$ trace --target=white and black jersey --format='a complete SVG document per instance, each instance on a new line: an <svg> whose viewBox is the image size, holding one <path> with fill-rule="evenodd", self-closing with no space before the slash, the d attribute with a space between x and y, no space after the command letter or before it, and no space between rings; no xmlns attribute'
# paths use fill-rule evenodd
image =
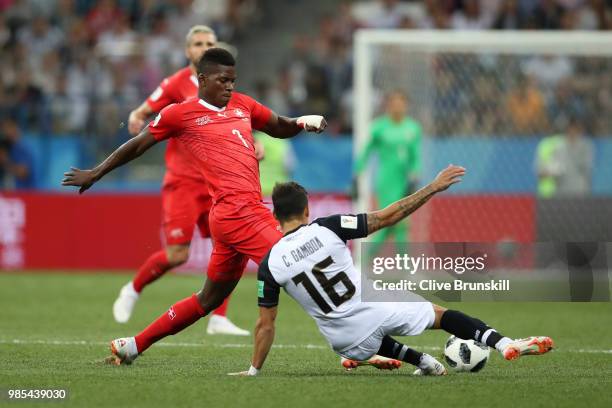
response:
<svg viewBox="0 0 612 408"><path fill-rule="evenodd" d="M377 329L392 313L391 305L383 303L373 303L365 304L361 302L361 278L353 263L352 255L345 241L367 236L367 224L366 213L357 215L336 215L318 219L308 225L303 225L293 231L287 233L280 241L276 243L260 264L258 274L258 301L260 307L275 307L278 303L281 287L305 309L315 320L321 332L326 338L334 350L338 351L357 345Z"/></svg>

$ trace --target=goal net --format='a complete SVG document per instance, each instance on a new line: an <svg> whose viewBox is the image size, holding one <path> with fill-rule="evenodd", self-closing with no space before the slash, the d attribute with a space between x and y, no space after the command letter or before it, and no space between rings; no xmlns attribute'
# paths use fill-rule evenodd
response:
<svg viewBox="0 0 612 408"><path fill-rule="evenodd" d="M385 100L389 93L399 91L408 97L408 115L422 126L422 140L419 151L421 165L418 173L419 187L428 182L449 163L465 166L469 170L463 182L431 201L410 218L406 240L414 242L494 242L522 243L542 241L611 241L612 151L612 35L592 32L445 32L386 30L361 30L355 36L354 113L355 156L360 154L370 138L373 120L385 112ZM358 178L357 211L364 211L377 206L376 183L383 183L376 175L384 163L377 163L375 153L369 167ZM395 179L383 180L387 183L407 185L407 174L397 174ZM567 134L577 135L575 145L569 144Z"/></svg>

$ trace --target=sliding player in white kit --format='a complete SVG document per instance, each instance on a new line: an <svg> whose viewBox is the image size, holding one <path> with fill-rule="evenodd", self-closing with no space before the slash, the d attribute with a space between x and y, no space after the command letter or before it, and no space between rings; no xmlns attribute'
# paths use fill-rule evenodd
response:
<svg viewBox="0 0 612 408"><path fill-rule="evenodd" d="M503 336L483 322L455 310L449 310L426 301L414 302L389 302L361 303L361 276L354 266L350 251L346 244L347 240L365 237L378 230L394 224L411 214L437 193L460 181L465 172L463 167L450 165L438 174L434 181L415 193L380 210L365 214L351 215L336 215L318 219L308 225L309 214L307 192L299 184L292 182L276 185L272 194L275 217L279 220L284 236L270 251L260 264L258 274L258 292L260 315L255 330L254 353L250 369L236 375L256 375L262 367L273 342L279 295L281 287L314 318L321 332L335 352L346 359L342 365L355 367L377 355L410 363L419 367L415 374L428 375L446 375L444 367L429 355L417 352L394 340L390 335L417 335L428 329L442 329L462 339L473 339L496 349L508 360L514 360L522 355L547 353L553 346L552 339L544 336L515 340Z"/></svg>

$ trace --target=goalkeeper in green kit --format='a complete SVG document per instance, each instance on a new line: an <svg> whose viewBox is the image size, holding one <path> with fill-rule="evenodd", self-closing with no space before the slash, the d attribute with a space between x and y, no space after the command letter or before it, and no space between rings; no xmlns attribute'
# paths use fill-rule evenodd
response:
<svg viewBox="0 0 612 408"><path fill-rule="evenodd" d="M405 94L396 91L388 95L386 102L386 113L373 121L370 133L370 138L357 160L355 170L358 175L366 168L370 158L375 153L378 157L378 170L375 178L374 187L378 207L384 207L415 191L418 183L418 176L421 169L421 152L422 130L421 125L413 119L407 116L408 101ZM373 237L371 255L375 255L379 250L381 245L391 237L397 242L408 242L408 221L404 221L393 226L382 230Z"/></svg>

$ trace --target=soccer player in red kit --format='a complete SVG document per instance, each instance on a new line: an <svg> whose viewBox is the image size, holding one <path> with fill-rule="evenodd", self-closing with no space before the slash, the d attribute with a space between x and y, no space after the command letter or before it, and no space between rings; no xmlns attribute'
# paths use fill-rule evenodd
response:
<svg viewBox="0 0 612 408"><path fill-rule="evenodd" d="M303 130L320 132L327 126L323 116L309 115L295 119L279 116L246 95L234 92L236 77L234 57L224 49L212 48L205 52L197 67L199 86L199 98L166 107L145 130L112 153L106 160L91 170L72 169L65 174L62 184L68 186L80 186L79 193L84 192L111 170L136 158L161 140L173 138L196 157L209 184L213 202L209 220L213 249L208 270L208 277L201 291L178 302L135 337L122 338L111 341L112 361L118 364L131 362L158 340L181 331L220 305L236 286L249 258L258 263L283 234L269 209L262 204L258 165L253 144L252 130L256 129L278 138L290 138Z"/></svg>
<svg viewBox="0 0 612 408"><path fill-rule="evenodd" d="M209 213L212 203L205 177L203 176L195 158L175 139L168 139L165 157L166 169L162 187L163 230L167 247L150 255L138 270L133 280L123 286L113 306L113 316L117 322L124 323L129 320L136 302L144 287L156 280L169 270L188 261L190 244L196 223L202 237L210 237L208 222ZM185 54L191 64L164 80L154 92L136 109L129 114L128 128L130 133L135 136L141 131L147 118L171 104L178 103L197 96L198 82L196 75L196 64L206 50L215 46L217 40L214 31L206 26L198 25L191 28L186 37ZM207 329L208 334L250 335L248 331L235 326L226 316L228 298L212 313Z"/></svg>

